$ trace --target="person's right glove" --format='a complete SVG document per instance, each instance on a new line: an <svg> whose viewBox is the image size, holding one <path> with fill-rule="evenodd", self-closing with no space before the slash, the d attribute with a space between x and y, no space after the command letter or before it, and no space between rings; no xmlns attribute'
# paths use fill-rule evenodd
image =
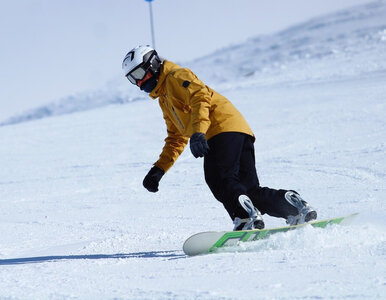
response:
<svg viewBox="0 0 386 300"><path fill-rule="evenodd" d="M205 137L205 134L203 133L197 132L192 135L190 139L190 148L193 155L196 158L205 156L208 152L209 151L209 147Z"/></svg>
<svg viewBox="0 0 386 300"><path fill-rule="evenodd" d="M157 192L158 190L159 183L162 177L165 173L163 170L155 166L153 166L145 177L143 181L143 186L150 192Z"/></svg>

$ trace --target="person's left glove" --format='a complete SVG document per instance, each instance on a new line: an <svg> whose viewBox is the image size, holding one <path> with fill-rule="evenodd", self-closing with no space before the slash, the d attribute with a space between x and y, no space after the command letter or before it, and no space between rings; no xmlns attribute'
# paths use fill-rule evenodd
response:
<svg viewBox="0 0 386 300"><path fill-rule="evenodd" d="M153 166L145 177L143 181L143 186L150 192L157 192L158 190L159 183L161 179L165 173L163 170L155 166L154 167Z"/></svg>
<svg viewBox="0 0 386 300"><path fill-rule="evenodd" d="M192 153L195 158L202 157L208 153L209 149L209 147L205 137L205 134L203 133L197 132L192 135L190 139L190 148Z"/></svg>

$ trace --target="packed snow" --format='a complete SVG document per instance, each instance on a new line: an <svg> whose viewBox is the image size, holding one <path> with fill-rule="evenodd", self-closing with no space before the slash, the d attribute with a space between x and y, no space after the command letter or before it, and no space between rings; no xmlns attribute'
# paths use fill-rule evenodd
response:
<svg viewBox="0 0 386 300"><path fill-rule="evenodd" d="M209 255L188 257L182 252L182 244L189 236L200 231L232 229L232 223L222 205L214 199L205 183L201 159L194 159L188 148L162 180L158 194L149 193L142 186L142 180L160 153L167 132L157 103L135 89L123 78L113 80L100 90L69 97L3 121L0 127L0 299L327 299L386 299L386 223L385 219L386 165L386 2L376 2L312 20L271 36L251 38L243 44L229 46L207 56L185 63L207 83L231 100L247 119L256 136L256 164L261 184L275 188L295 189L317 210L320 219L359 212L357 219L349 226L331 226L325 229L307 227ZM266 227L283 226L285 221L264 215Z"/></svg>

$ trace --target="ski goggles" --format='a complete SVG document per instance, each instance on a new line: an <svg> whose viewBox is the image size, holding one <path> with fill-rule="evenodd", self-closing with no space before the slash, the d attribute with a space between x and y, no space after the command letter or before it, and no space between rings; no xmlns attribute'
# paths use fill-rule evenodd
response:
<svg viewBox="0 0 386 300"><path fill-rule="evenodd" d="M146 61L146 62L139 65L126 75L126 77L132 84L136 85L138 81L143 79L151 67L152 66L151 62L152 62L154 56L155 56L154 51Z"/></svg>
<svg viewBox="0 0 386 300"><path fill-rule="evenodd" d="M140 67L137 67L132 71L128 74L127 73L126 77L131 83L136 85L136 84L138 80L142 80L145 76L147 72L148 68L146 69L145 70L142 66L138 66Z"/></svg>

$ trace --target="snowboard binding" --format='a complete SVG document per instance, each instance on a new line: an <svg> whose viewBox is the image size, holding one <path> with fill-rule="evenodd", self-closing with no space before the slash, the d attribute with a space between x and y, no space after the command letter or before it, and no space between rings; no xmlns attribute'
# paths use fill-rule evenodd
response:
<svg viewBox="0 0 386 300"><path fill-rule="evenodd" d="M259 210L255 208L252 202L247 195L240 195L238 199L239 202L243 209L248 213L249 217L250 218L244 219L242 219L238 217L235 218L233 224L234 222L234 231L242 230L246 230L263 229L265 225L260 212Z"/></svg>
<svg viewBox="0 0 386 300"><path fill-rule="evenodd" d="M306 223L316 219L317 217L317 213L306 201L302 199L298 193L294 191L287 191L284 196L288 203L295 207L298 211L298 215L295 216L291 215L287 217L286 223L290 225L296 225Z"/></svg>

